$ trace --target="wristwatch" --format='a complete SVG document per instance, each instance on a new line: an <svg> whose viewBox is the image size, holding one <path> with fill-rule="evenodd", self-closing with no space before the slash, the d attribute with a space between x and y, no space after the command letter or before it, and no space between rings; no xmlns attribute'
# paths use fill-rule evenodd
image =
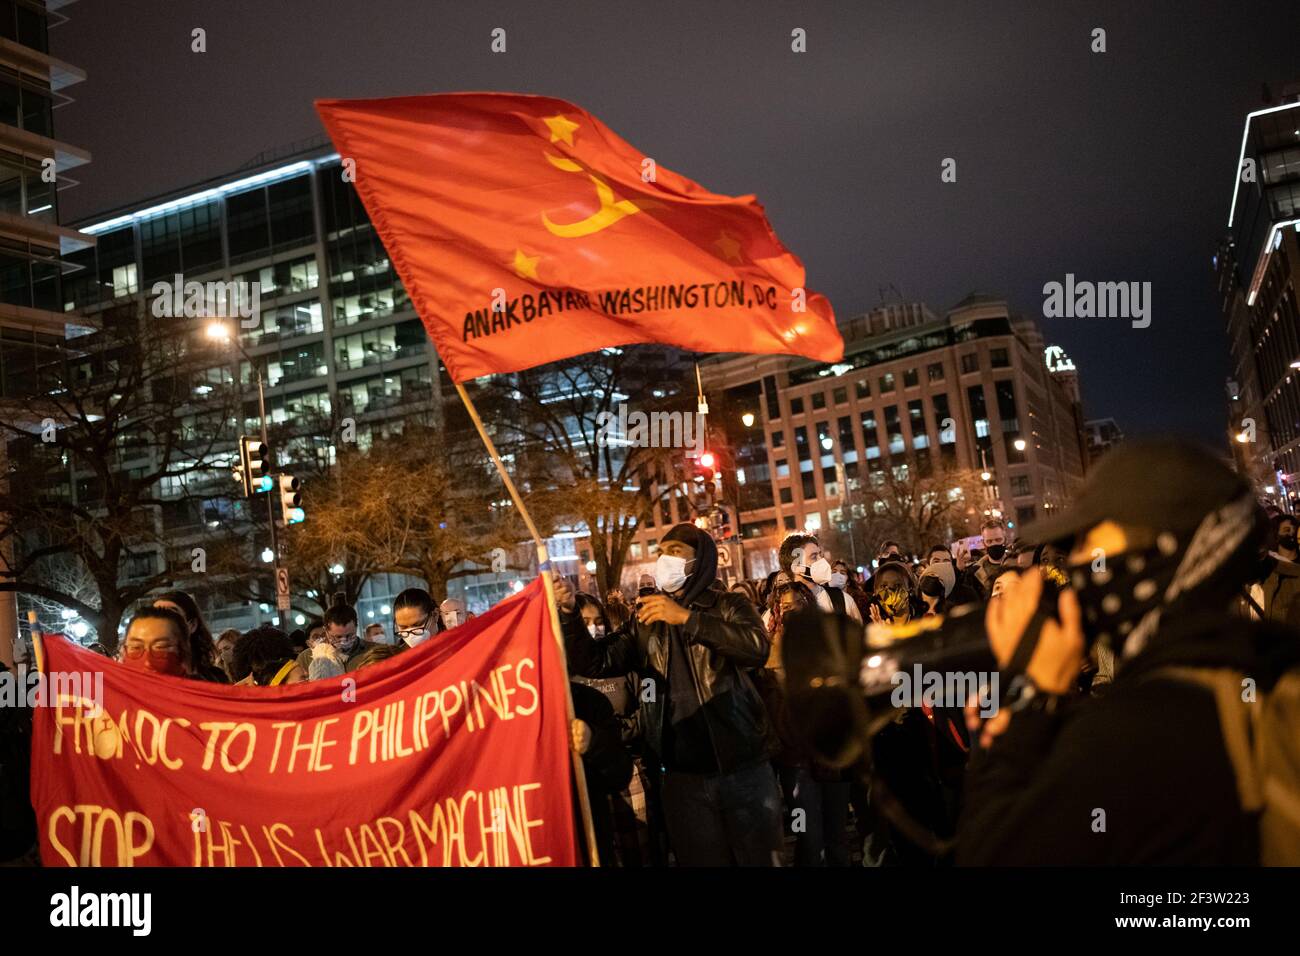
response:
<svg viewBox="0 0 1300 956"><path fill-rule="evenodd" d="M1023 712L1038 712L1050 715L1055 714L1064 702L1065 696L1044 691L1026 674L1021 674L1013 678L1008 690L1006 706L1010 713L1015 714Z"/></svg>

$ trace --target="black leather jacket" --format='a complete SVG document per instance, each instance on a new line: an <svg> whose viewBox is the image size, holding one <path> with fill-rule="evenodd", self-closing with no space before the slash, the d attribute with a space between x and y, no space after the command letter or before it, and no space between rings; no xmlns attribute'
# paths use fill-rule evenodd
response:
<svg viewBox="0 0 1300 956"><path fill-rule="evenodd" d="M717 583L689 605L690 619L677 628L689 654L695 692L700 703L718 767L723 774L768 760L769 730L764 704L746 670L765 666L771 646L756 607L741 595L727 592ZM663 723L668 701L669 624L642 625L633 617L625 626L602 641L590 637L576 608L570 613L560 612L571 674L589 677L615 676L637 670L641 677L641 722L647 747L656 760L662 760ZM646 687L645 680L653 680L653 693Z"/></svg>

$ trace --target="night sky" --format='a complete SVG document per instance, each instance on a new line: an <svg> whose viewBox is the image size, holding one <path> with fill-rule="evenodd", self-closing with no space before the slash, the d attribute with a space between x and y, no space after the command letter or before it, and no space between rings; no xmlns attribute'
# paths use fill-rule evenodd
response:
<svg viewBox="0 0 1300 956"><path fill-rule="evenodd" d="M758 195L783 241L806 262L809 286L827 294L842 318L877 305L889 285L941 313L972 290L997 293L1042 323L1049 341L1063 345L1079 367L1087 416L1114 416L1128 432L1183 432L1221 443L1227 357L1211 264L1215 242L1225 230L1245 114L1262 106L1262 84L1300 80L1300 3L1290 2L786 2L435 2L431 0L96 0L67 7L71 21L51 31L51 52L90 74L55 116L57 136L92 151L93 162L72 172L83 184L60 195L65 222L232 171L262 151L322 133L311 100L469 90L520 91L563 97L591 110L647 156L717 192ZM1153 324L1143 331L1123 319L1042 319L1043 285L1067 274L1096 281L1151 281ZM506 28L508 52L490 53L490 30ZM941 161L957 159L957 183L941 183ZM808 53L792 54L790 33L806 29ZM194 27L207 30L207 53L190 52ZM1108 53L1089 50L1094 27L1105 28Z"/></svg>

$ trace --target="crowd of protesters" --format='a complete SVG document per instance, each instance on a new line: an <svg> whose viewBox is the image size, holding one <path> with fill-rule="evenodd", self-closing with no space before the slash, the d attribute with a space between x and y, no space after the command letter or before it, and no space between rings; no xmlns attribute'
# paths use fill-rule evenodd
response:
<svg viewBox="0 0 1300 956"><path fill-rule="evenodd" d="M572 680L572 746L584 761L599 849L605 865L944 865L953 863L1238 863L1273 859L1288 838L1264 794L1296 801L1300 780L1284 777L1300 733L1296 662L1300 659L1300 548L1294 516L1264 513L1244 482L1209 454L1181 443L1138 443L1113 451L1092 473L1073 510L1035 526L1021 542L999 519L986 519L973 549L968 540L927 542L913 554L896 541L881 541L869 566L855 567L805 531L786 535L767 578L721 583L714 538L693 524L678 524L661 539L654 574L599 598L556 576L554 589ZM977 609L993 659L1014 688L991 719L955 701L898 707L855 766L833 766L815 751L792 708L783 646L806 638L809 622L835 618L843 627L902 636L953 618ZM132 614L116 656L125 665L198 680L270 687L349 674L424 644L473 617L458 598L438 602L423 588L408 588L394 599L390 633L381 622L360 630L355 608L336 604L314 625L291 633L269 626L212 636L194 599L179 590L163 594ZM1231 698L1244 680L1271 696L1273 729L1256 729L1256 752L1274 746L1272 765L1262 768L1233 743ZM7 770L5 801L16 801L15 755L0 753ZM14 857L23 836L7 831L2 851ZM1291 731L1292 743L1277 743L1279 725ZM22 816L6 804L5 827ZM1032 633L1033 653L1016 655Z"/></svg>

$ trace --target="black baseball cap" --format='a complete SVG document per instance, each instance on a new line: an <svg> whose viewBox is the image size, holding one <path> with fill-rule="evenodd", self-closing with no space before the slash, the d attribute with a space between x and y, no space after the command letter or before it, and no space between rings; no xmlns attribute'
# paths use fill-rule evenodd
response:
<svg viewBox="0 0 1300 956"><path fill-rule="evenodd" d="M1194 530L1205 516L1244 495L1252 495L1250 484L1210 450L1188 440L1164 438L1129 440L1105 453L1088 475L1074 503L1059 514L1038 520L1025 528L1020 538L1033 545L1073 538L1108 519L1119 524L1173 532Z"/></svg>

